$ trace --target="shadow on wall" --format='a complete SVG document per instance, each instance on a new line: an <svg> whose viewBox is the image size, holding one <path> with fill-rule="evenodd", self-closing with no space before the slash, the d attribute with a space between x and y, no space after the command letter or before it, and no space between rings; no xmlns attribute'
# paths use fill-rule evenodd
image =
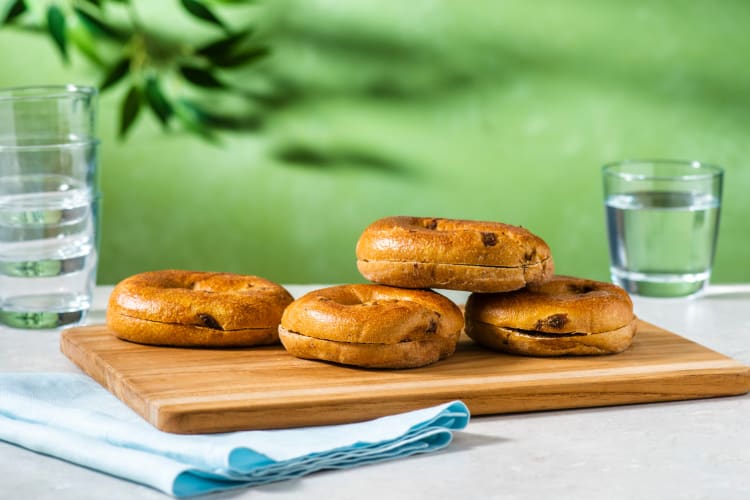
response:
<svg viewBox="0 0 750 500"><path fill-rule="evenodd" d="M361 230L375 217L404 214L498 220L531 228L551 245L559 272L607 280L608 263L598 165L627 157L687 157L726 165L728 182L715 273L717 281L750 281L750 265L742 251L750 242L744 216L750 209L743 187L750 185L750 171L739 166L750 153L747 141L750 71L741 56L750 48L743 19L750 19L750 3L728 2L719 9L694 3L677 7L644 1L608 5L590 0L533 3L514 1L387 3L365 0L340 2L287 0L249 7L258 39L272 47L272 56L246 70L220 69L215 76L253 99L240 106L236 98L218 99L210 88L195 91L206 117L235 117L222 125L236 130L205 141L174 130L164 133L155 117L141 112L126 142L117 142L117 117L127 88L116 84L102 100L104 221L100 282L111 282L147 269L174 267L247 272L290 283L362 281L353 263L353 246ZM86 65L38 71L53 45L2 32L0 37L25 52L21 56L2 46L0 83L17 85L41 78L94 79ZM136 1L152 21L161 23L163 4ZM218 15L234 16L240 7L216 4ZM29 57L41 62L33 68L26 63Z"/></svg>

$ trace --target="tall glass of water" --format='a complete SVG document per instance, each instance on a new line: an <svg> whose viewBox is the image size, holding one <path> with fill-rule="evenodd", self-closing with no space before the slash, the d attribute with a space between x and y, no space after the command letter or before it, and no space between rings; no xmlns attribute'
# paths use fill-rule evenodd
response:
<svg viewBox="0 0 750 500"><path fill-rule="evenodd" d="M80 322L88 311L96 278L99 194L97 160L98 142L95 136L96 90L91 87L67 86L46 86L0 89L0 323L15 328L55 328Z"/></svg>
<svg viewBox="0 0 750 500"><path fill-rule="evenodd" d="M609 243L612 280L631 293L644 296L669 297L693 296L702 292L709 283L718 235L723 177L723 168L695 161L661 160L643 161L626 161L605 165L603 169L604 192Z"/></svg>

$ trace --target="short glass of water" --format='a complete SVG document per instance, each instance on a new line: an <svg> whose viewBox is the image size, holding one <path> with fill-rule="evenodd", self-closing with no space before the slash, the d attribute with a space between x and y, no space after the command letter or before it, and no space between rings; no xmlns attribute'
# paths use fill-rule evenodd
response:
<svg viewBox="0 0 750 500"><path fill-rule="evenodd" d="M604 194L609 243L612 280L632 294L659 297L681 297L699 294L708 285L714 258L719 226L723 176L723 168L695 161L665 160L633 160L609 164L603 167Z"/></svg>
<svg viewBox="0 0 750 500"><path fill-rule="evenodd" d="M99 198L97 159L98 142L94 135L96 90L90 87L68 86L40 86L22 88L0 89L0 324L16 328L55 328L81 322L89 309L96 277Z"/></svg>

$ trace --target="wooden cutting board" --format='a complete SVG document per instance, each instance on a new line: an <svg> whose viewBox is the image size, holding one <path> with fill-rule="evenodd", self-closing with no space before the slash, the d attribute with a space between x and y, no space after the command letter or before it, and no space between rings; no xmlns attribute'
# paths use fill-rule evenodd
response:
<svg viewBox="0 0 750 500"><path fill-rule="evenodd" d="M267 429L353 422L460 399L477 415L693 399L742 394L750 392L750 368L694 342L642 321L632 348L618 355L593 357L537 358L502 355L477 346L463 337L454 356L427 367L405 370L368 370L294 358L280 346L237 349L206 349L155 347L136 344L116 339L103 324L69 329L61 333L61 351L77 365L160 430L177 433L206 433L250 429Z"/></svg>

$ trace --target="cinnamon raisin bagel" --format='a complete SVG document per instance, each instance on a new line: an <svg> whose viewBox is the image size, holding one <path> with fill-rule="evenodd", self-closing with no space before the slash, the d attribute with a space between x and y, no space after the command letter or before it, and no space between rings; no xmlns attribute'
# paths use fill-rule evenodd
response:
<svg viewBox="0 0 750 500"><path fill-rule="evenodd" d="M446 297L428 290L412 290L372 284L336 286L310 292L290 304L284 312L279 329L280 340L288 352L300 358L324 360L343 364L374 368L410 368L430 364L453 354L463 325L463 319L460 309Z"/></svg>
<svg viewBox="0 0 750 500"><path fill-rule="evenodd" d="M358 269L363 276L373 282L408 288L436 288L480 292L501 292L519 289L530 283L542 282L553 275L553 262L549 248L543 240L522 227L495 222L397 216L380 219L365 229L357 242L356 251Z"/></svg>
<svg viewBox="0 0 750 500"><path fill-rule="evenodd" d="M516 354L540 356L613 354L626 350L631 344L636 331L636 320L631 299L623 289L613 284L590 280L563 276L556 276L544 283L532 284L521 290L500 294L471 294L467 301L465 315L467 335L480 344L493 349Z"/></svg>
<svg viewBox="0 0 750 500"><path fill-rule="evenodd" d="M278 341L278 325L284 309L294 299L283 287L266 279L255 276L221 273L166 270L141 273L127 278L116 285L109 299L106 322L115 335L126 340L147 344L179 346L248 346L270 344Z"/></svg>

